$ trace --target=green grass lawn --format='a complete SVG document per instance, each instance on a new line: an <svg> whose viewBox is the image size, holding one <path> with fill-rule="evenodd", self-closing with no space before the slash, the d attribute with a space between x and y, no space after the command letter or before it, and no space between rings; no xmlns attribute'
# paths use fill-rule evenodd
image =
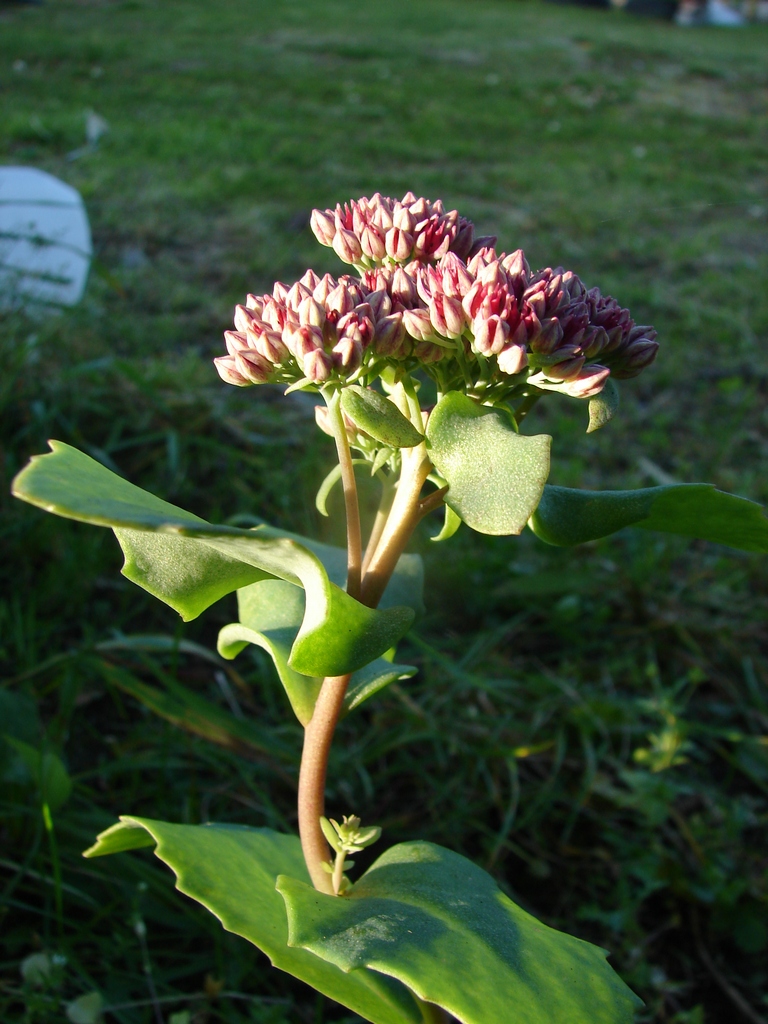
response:
<svg viewBox="0 0 768 1024"><path fill-rule="evenodd" d="M85 300L63 316L4 314L0 337L0 730L61 753L75 781L72 796L54 816L55 844L45 830L34 788L8 746L0 750L1 1020L43 1024L65 1019L61 1003L98 988L112 1024L315 1023L353 1019L289 978L174 890L172 876L145 852L86 862L78 854L121 811L188 822L217 819L292 830L300 736L267 661L251 650L224 671L187 641L214 650L217 628L234 617L230 599L189 625L119 576L119 551L108 532L56 520L9 498L10 478L52 436L76 445L150 490L215 521L244 513L326 537L313 497L331 457L330 443L312 428L312 401L221 385L211 365L236 301L307 269L340 271L333 253L318 247L307 228L310 209L376 191L440 196L510 250L522 245L534 265L567 265L657 328L662 348L655 368L622 387L622 414L601 433L585 436L585 407L556 395L530 426L556 435L552 482L586 486L634 486L699 479L768 503L768 241L768 29L687 30L614 12L499 0L353 1L51 0L43 7L0 6L0 163L41 167L81 189L91 217L97 256ZM611 949L615 966L647 1003L639 1021L697 1024L768 1020L768 575L761 557L632 531L573 551L547 548L534 538L481 538L462 529L447 549L419 539L431 592L428 612L400 653L422 670L414 680L391 688L342 725L330 772L329 806L383 825L386 843L422 836L465 853L493 872L507 892L542 919ZM251 743L213 744L195 698L255 721ZM48 987L22 983L18 963L41 949L67 958ZM74 160L90 109L110 124L97 149Z"/></svg>

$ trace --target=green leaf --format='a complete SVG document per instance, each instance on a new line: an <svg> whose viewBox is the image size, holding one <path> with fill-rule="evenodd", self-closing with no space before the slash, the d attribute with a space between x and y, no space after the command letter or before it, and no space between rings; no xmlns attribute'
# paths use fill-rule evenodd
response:
<svg viewBox="0 0 768 1024"><path fill-rule="evenodd" d="M427 428L431 460L450 486L445 501L468 526L483 534L497 535L520 534L538 503L549 471L549 454L551 439L548 435L526 436L517 433L509 414L504 410L482 406L459 392L449 392L442 397L430 415Z"/></svg>
<svg viewBox="0 0 768 1024"><path fill-rule="evenodd" d="M66 1005L66 1015L71 1024L98 1024L102 1019L102 1011L104 1007L104 1001L99 991L93 991L77 998Z"/></svg>
<svg viewBox="0 0 768 1024"><path fill-rule="evenodd" d="M378 441L392 448L407 448L416 446L424 440L423 436L389 399L374 390L356 385L349 385L341 391L341 406L344 413L362 430Z"/></svg>
<svg viewBox="0 0 768 1024"><path fill-rule="evenodd" d="M133 697L154 713L186 731L250 759L266 757L291 761L295 755L293 748L279 739L272 730L261 729L254 722L236 717L205 698L189 690L167 674L163 675L164 690L143 682L125 669L101 661L94 663L105 681Z"/></svg>
<svg viewBox="0 0 768 1024"><path fill-rule="evenodd" d="M444 507L445 513L443 526L438 534L430 538L432 542L441 542L451 538L458 530L462 522L461 518L447 503Z"/></svg>
<svg viewBox="0 0 768 1024"><path fill-rule="evenodd" d="M295 877L280 876L276 887L286 901L290 945L306 949L353 975L366 967L400 980L425 1001L438 1004L466 1024L631 1024L634 1009L642 1004L606 963L604 950L545 926L506 898L489 875L464 858L429 842L411 842L388 849L342 899L319 893Z"/></svg>
<svg viewBox="0 0 768 1024"><path fill-rule="evenodd" d="M157 842L156 855L176 873L178 889L210 910L227 930L245 938L266 953L273 965L300 979L374 1024L421 1024L422 1018L411 995L401 984L372 971L362 970L349 975L308 951L289 947L285 907L274 886L278 875L286 872L298 879L309 882L298 838L269 830L223 825L179 825L123 816L120 824L103 832L85 856L92 857L114 852L120 827L131 830L141 827Z"/></svg>
<svg viewBox="0 0 768 1024"><path fill-rule="evenodd" d="M589 400L589 422L586 433L591 433L606 425L614 416L618 410L620 402L619 390L612 378L608 378L601 392Z"/></svg>
<svg viewBox="0 0 768 1024"><path fill-rule="evenodd" d="M55 813L70 797L73 786L71 778L62 760L53 752L39 749L21 740L6 734L4 739L13 748L32 778L39 791L41 802L47 804L51 812Z"/></svg>
<svg viewBox="0 0 768 1024"><path fill-rule="evenodd" d="M322 677L303 675L291 668L287 660L304 615L304 594L301 589L282 581L263 581L238 591L239 622L225 626L219 633L218 648L221 656L232 659L249 643L259 646L270 654L295 714L304 726L310 720L322 681ZM380 658L353 673L344 704L345 714L391 682L414 674L416 669L409 666L393 665Z"/></svg>
<svg viewBox="0 0 768 1024"><path fill-rule="evenodd" d="M312 546L264 526L251 530L212 525L138 488L71 446L52 440L51 454L35 457L13 482L14 495L62 516L114 528L126 552L125 575L179 611L185 619L194 618L208 603L229 591L261 579L278 578L303 587L307 595L304 618L290 655L291 667L306 675L339 675L356 670L391 648L409 628L415 613L402 605L374 611L358 603L333 582L320 559L311 551Z"/></svg>
<svg viewBox="0 0 768 1024"><path fill-rule="evenodd" d="M768 519L762 506L746 499L720 491L710 484L680 484L625 491L591 491L547 486L530 523L532 530L547 543L563 546L574 545L602 537L629 526L671 533L711 541L747 551L768 552Z"/></svg>
<svg viewBox="0 0 768 1024"><path fill-rule="evenodd" d="M341 480L342 472L341 465L337 464L327 475L320 486L315 501L316 508L324 517L328 517L329 513L327 509L327 500L335 485ZM369 465L366 459L351 459L352 466L363 465Z"/></svg>

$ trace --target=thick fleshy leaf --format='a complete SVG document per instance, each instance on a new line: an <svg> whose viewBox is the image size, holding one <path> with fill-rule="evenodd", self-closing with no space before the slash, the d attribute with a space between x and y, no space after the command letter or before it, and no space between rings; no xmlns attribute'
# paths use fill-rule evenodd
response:
<svg viewBox="0 0 768 1024"><path fill-rule="evenodd" d="M507 898L489 875L463 857L425 841L396 845L379 858L343 899L322 894L295 877L281 876L277 881L288 911L289 944L309 950L353 975L366 967L400 980L425 1001L438 1004L466 1024L630 1024L640 1002L605 961L605 951L540 923Z"/></svg>
<svg viewBox="0 0 768 1024"><path fill-rule="evenodd" d="M603 537L629 526L681 535L711 541L747 551L768 552L768 519L762 506L754 502L719 490L708 484L682 484L623 491L589 491L548 485L529 524L538 537L550 544L568 546Z"/></svg>
<svg viewBox="0 0 768 1024"><path fill-rule="evenodd" d="M416 446L424 440L423 436L401 412L394 403L376 391L356 385L350 385L341 391L341 406L344 413L360 428L376 440L392 448L407 448Z"/></svg>
<svg viewBox="0 0 768 1024"><path fill-rule="evenodd" d="M304 618L291 653L291 665L303 674L336 675L356 670L391 648L409 628L414 616L413 609L399 606L380 611L364 607L334 583L310 545L264 526L251 530L212 525L138 488L72 447L52 440L50 454L33 458L12 484L14 495L62 516L115 529L119 540L126 545L125 575L179 611L187 619L195 617L211 598L264 578L279 578L304 588L307 597ZM151 539L145 545L143 532Z"/></svg>
<svg viewBox="0 0 768 1024"><path fill-rule="evenodd" d="M443 396L430 415L427 428L431 460L449 486L445 501L468 526L483 534L498 535L520 534L536 507L549 472L549 455L551 439L548 435L526 436L517 433L510 416L505 410L483 406L459 392L450 392Z"/></svg>
<svg viewBox="0 0 768 1024"><path fill-rule="evenodd" d="M145 844L135 830L140 829L157 844L156 855L176 873L178 889L210 910L227 930L243 937L265 952L274 965L296 977L375 1024L421 1024L422 1017L411 994L399 982L367 969L349 974L306 950L288 947L285 905L274 887L278 874L284 873L309 882L298 838L269 830L223 825L180 825L124 816L120 823L100 834L95 845L84 853L89 858Z"/></svg>
<svg viewBox="0 0 768 1024"><path fill-rule="evenodd" d="M601 392L589 400L589 421L586 433L591 433L606 425L614 416L618 410L620 402L619 390L612 378L608 378Z"/></svg>
<svg viewBox="0 0 768 1024"><path fill-rule="evenodd" d="M280 580L266 580L238 590L239 622L225 626L219 633L218 650L223 657L232 659L249 643L257 644L270 654L295 714L304 726L310 720L322 681L321 677L302 675L289 665L289 655L304 616L304 592L299 588ZM346 713L391 682L414 675L416 669L410 666L393 665L382 658L378 658L370 664L353 673L344 707Z"/></svg>

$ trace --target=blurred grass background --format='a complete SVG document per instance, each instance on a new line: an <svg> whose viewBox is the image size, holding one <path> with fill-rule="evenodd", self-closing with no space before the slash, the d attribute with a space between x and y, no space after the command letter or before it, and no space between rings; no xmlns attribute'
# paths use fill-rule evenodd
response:
<svg viewBox="0 0 768 1024"><path fill-rule="evenodd" d="M266 659L253 650L226 667L211 656L218 627L235 617L231 598L188 625L119 576L120 554L109 532L57 520L9 498L11 476L53 436L77 445L135 482L216 522L244 513L326 537L312 499L331 457L328 440L312 429L312 402L222 386L210 366L236 301L307 269L339 271L333 252L318 248L307 226L310 209L376 191L439 196L538 266L565 264L658 327L662 347L656 367L622 387L622 414L604 431L586 438L584 405L554 396L530 426L556 434L553 482L596 487L704 480L767 503L768 273L768 30L686 30L613 12L500 0L274 1L51 0L42 7L0 7L0 162L41 167L81 189L91 217L97 257L83 304L60 316L3 314L0 339L0 731L63 758L75 787L45 830L34 775L8 743L0 753L1 1019L36 1024L65 1020L63 1003L97 988L120 1024L349 1021L353 1018L286 976L173 889L172 877L145 852L87 863L78 854L121 811L182 821L225 820L292 830L300 736ZM491 870L511 896L549 923L610 948L614 965L647 1002L639 1021L696 1024L768 1020L768 654L765 629L768 577L761 557L633 532L570 551L547 548L534 538L481 538L463 529L446 549L417 541L427 561L428 613L400 654L421 666L416 679L391 688L342 725L330 772L329 806L384 825L386 843L419 836L449 845ZM63 957L42 986L19 974L22 959L40 950ZM110 124L97 148L74 159L90 109Z"/></svg>

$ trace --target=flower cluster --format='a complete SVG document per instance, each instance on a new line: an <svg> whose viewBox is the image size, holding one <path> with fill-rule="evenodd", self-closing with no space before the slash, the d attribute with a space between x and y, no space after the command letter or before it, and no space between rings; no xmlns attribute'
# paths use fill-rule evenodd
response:
<svg viewBox="0 0 768 1024"><path fill-rule="evenodd" d="M634 377L654 360L658 346L653 328L636 325L627 310L595 288L589 290L574 273L557 267L532 272L521 249L509 254L497 253L488 238L475 239L473 226L454 211L446 213L441 203L415 199L410 193L398 202L378 195L328 211L314 211L311 224L318 237L359 270L359 276L319 277L310 269L290 288L278 281L271 294L250 296L235 312L235 330L225 332L228 355L214 360L223 379L237 385L270 382L316 387L333 380L345 384L366 376L368 384L388 366L423 367L444 389L456 386L472 394L507 393L521 385L587 398L600 392L611 374L618 379Z"/></svg>
<svg viewBox="0 0 768 1024"><path fill-rule="evenodd" d="M451 251L464 260L484 246L493 246L496 240L495 235L475 239L473 224L454 210L446 212L441 200L432 202L408 192L400 201L376 194L369 199L365 197L324 211L314 210L309 223L319 243L332 247L342 261L363 270L387 260L398 263L436 260Z"/></svg>

